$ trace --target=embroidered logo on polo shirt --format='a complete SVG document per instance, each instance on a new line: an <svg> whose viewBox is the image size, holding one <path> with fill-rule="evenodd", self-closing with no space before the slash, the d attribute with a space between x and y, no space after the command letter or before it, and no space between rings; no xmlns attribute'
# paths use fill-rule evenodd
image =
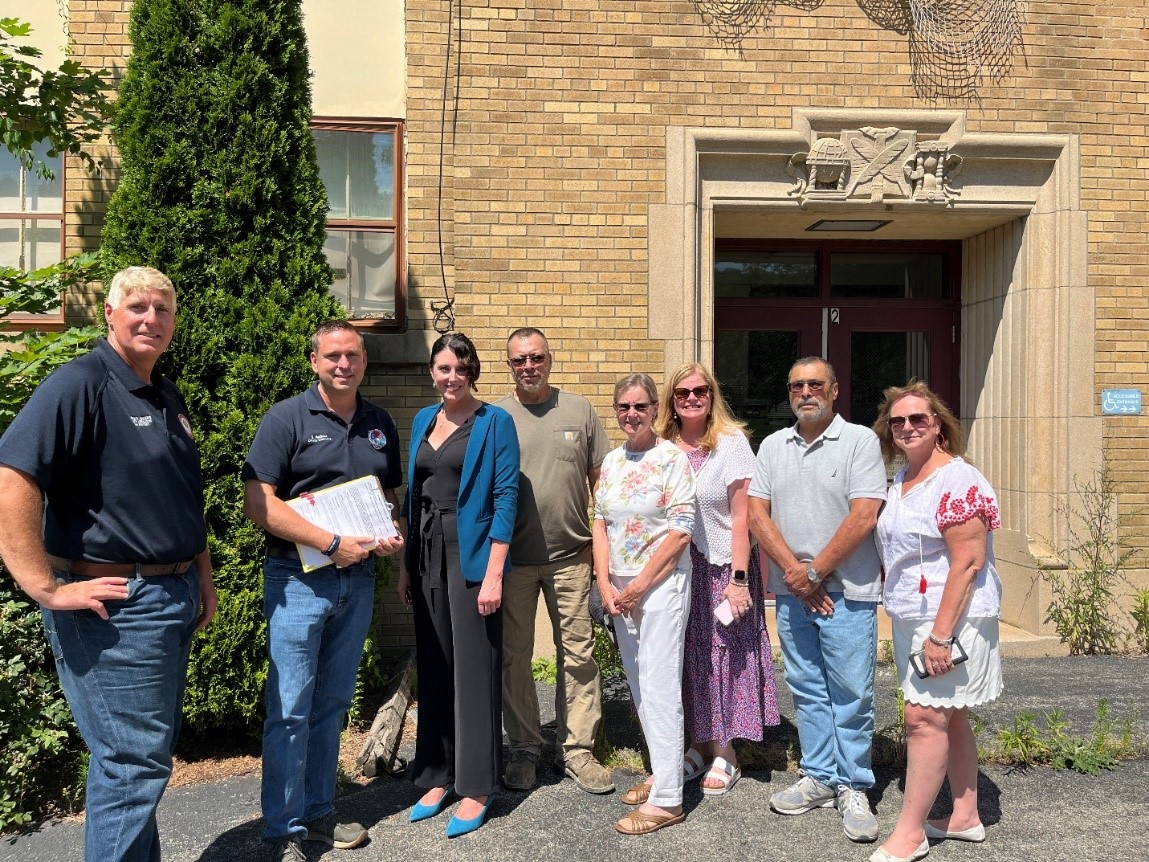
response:
<svg viewBox="0 0 1149 862"><path fill-rule="evenodd" d="M153 423L153 415L145 415L143 416L131 416L130 418L133 424L137 427L150 427Z"/></svg>
<svg viewBox="0 0 1149 862"><path fill-rule="evenodd" d="M310 444L316 443L327 442L332 440L331 436L323 433L320 433L311 435L306 442Z"/></svg>
<svg viewBox="0 0 1149 862"><path fill-rule="evenodd" d="M380 451L386 446L387 439L384 433L379 429L371 429L368 433L368 439L371 445L375 450Z"/></svg>
<svg viewBox="0 0 1149 862"><path fill-rule="evenodd" d="M183 414L179 414L178 419L183 429L190 439L194 440L194 435L192 427L187 417Z"/></svg>

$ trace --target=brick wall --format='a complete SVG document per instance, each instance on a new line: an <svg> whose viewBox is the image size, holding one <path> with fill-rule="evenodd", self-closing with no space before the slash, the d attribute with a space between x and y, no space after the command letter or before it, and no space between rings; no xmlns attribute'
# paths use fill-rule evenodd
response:
<svg viewBox="0 0 1149 862"><path fill-rule="evenodd" d="M743 35L737 51L707 26L698 3L685 0L462 0L407 0L407 210L411 329L430 328L431 302L443 300L443 280L454 297L457 328L472 335L488 367L483 394L492 397L510 384L499 359L507 331L529 323L546 329L556 353L554 382L589 396L612 427L606 408L614 379L632 370L663 374L663 344L647 337L647 210L663 201L665 128L672 125L787 129L793 108L963 108L968 132L1065 133L1081 136L1082 203L1089 216L1089 281L1097 295L1096 387L1149 388L1146 208L1148 203L1149 20L1143 2L1028 2L1023 52L1004 81L984 80L977 103L933 103L914 94L908 36L879 24L898 7L869 0L828 0L812 11L763 3L766 17ZM1105 452L1119 473L1125 535L1144 545L1149 516L1131 511L1149 504L1149 417L1105 419ZM78 59L122 71L128 2L72 2L72 25ZM416 408L433 399L419 355L410 364L374 368L368 391L394 410L402 429ZM70 247L88 246L95 241L109 172L68 222ZM73 170L68 183L71 202L77 187L89 185ZM446 107L442 97L451 34Z"/></svg>

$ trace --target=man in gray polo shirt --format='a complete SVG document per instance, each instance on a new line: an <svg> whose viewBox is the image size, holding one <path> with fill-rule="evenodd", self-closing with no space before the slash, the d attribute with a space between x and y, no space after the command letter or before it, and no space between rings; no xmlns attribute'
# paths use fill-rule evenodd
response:
<svg viewBox="0 0 1149 862"><path fill-rule="evenodd" d="M513 331L507 341L507 359L517 388L497 403L513 417L520 443L521 463L518 516L510 552L513 566L503 581L503 718L512 753L503 782L509 789L526 790L534 786L543 742L539 727L539 708L531 670L538 599L541 590L552 625L557 658L556 735L566 773L583 791L606 794L616 789L611 774L594 758L593 745L602 715L599 669L593 657L594 640L588 604L591 582L590 529L588 521L588 498L610 445L593 406L584 398L549 386L553 358L543 332L529 327Z"/></svg>
<svg viewBox="0 0 1149 862"><path fill-rule="evenodd" d="M784 658L786 679L794 699L801 749L801 779L771 797L770 805L777 813L795 815L820 807L838 807L846 836L854 841L875 841L879 830L865 793L874 783L870 760L874 712L873 686L877 636L876 605L881 593L880 564L872 533L888 486L877 437L870 429L846 422L832 410L839 389L832 367L819 357L800 358L790 370L788 384L790 403L798 423L769 436L760 447L749 493L750 529L770 559L768 589L777 594L777 630Z"/></svg>

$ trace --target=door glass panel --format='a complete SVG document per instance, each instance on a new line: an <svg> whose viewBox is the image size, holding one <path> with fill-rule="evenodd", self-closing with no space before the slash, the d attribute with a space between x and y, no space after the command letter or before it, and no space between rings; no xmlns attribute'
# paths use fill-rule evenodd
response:
<svg viewBox="0 0 1149 862"><path fill-rule="evenodd" d="M799 331L723 331L718 333L716 374L728 405L737 418L747 423L753 445L756 449L761 440L778 429L792 425L796 419L790 408L786 386L790 368L799 357Z"/></svg>
<svg viewBox="0 0 1149 862"><path fill-rule="evenodd" d="M884 389L890 386L903 386L913 377L928 383L929 359L929 348L927 332L916 331L912 332L855 332L851 334L851 388L850 395L851 421L869 427L876 420Z"/></svg>
<svg viewBox="0 0 1149 862"><path fill-rule="evenodd" d="M818 297L817 258L815 253L715 250L714 290L716 298L739 298L760 297L771 298Z"/></svg>
<svg viewBox="0 0 1149 862"><path fill-rule="evenodd" d="M912 254L908 253L832 253L830 262L831 296L837 298L882 299L942 299L947 298L946 255L941 253Z"/></svg>

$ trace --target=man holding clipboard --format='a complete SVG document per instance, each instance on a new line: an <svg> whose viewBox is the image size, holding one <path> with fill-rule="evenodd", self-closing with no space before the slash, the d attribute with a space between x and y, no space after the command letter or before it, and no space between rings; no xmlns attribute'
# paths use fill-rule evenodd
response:
<svg viewBox="0 0 1149 862"><path fill-rule="evenodd" d="M376 477L393 512L398 511L394 489L402 483L398 436L390 415L357 394L367 366L363 336L346 320L322 324L312 337L311 365L319 380L306 392L275 404L262 419L243 470L245 514L267 532L267 558L264 568L264 610L268 623L269 660L263 751L262 806L265 821L264 840L274 843L275 862L304 862L303 841L318 841L342 850L358 847L368 836L361 824L335 822L334 807L339 737L353 695L358 665L374 607L374 564L369 554L390 555L402 550L405 530L395 523L380 523L373 534L341 535L316 524L286 501L367 477ZM315 559L315 551L330 561L316 569L305 568L300 558Z"/></svg>

